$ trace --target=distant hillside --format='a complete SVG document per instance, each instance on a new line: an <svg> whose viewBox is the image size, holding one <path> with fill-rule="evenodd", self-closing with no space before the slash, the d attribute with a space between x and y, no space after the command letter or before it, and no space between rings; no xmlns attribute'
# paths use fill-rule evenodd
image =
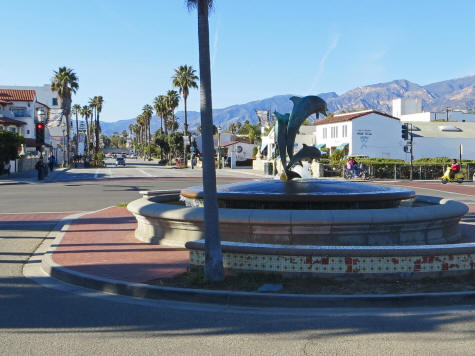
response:
<svg viewBox="0 0 475 356"><path fill-rule="evenodd" d="M392 99L404 97L417 97L422 99L424 110L437 111L445 110L447 106L453 109L468 110L475 110L475 75L464 77L430 84L422 86L404 79L388 82L359 87L337 96L335 92L316 94L327 101L329 112L347 111L363 108L369 108L391 113L392 109ZM292 104L289 100L290 94L276 96L243 104L238 104L225 108L213 110L213 117L215 125L227 128L230 123L248 120L255 124L258 120L254 110L275 110L282 113L291 112ZM103 133L109 135L127 129L130 124L134 123L135 119L101 123ZM200 113L195 111L188 111L189 126L193 131L200 123ZM159 121L155 116L150 124L153 132L159 129ZM184 119L184 112L180 110L177 114L180 120L180 128Z"/></svg>

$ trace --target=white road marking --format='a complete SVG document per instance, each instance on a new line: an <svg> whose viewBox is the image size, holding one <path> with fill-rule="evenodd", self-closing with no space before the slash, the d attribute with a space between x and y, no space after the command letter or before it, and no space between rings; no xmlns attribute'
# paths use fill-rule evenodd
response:
<svg viewBox="0 0 475 356"><path fill-rule="evenodd" d="M137 168L141 173L147 176L152 177L153 177L153 175L143 170L144 169Z"/></svg>

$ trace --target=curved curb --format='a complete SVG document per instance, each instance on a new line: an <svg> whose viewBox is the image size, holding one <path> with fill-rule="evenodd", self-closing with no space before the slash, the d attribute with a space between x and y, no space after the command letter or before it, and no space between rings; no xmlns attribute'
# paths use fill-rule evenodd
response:
<svg viewBox="0 0 475 356"><path fill-rule="evenodd" d="M139 298L157 299L197 303L207 303L238 306L257 307L304 308L353 307L384 307L388 308L459 305L470 305L475 304L475 292L457 292L377 295L306 295L284 294L267 294L252 292L240 292L178 288L154 286L141 283L135 283L101 277L75 271L60 265L53 261L52 256L56 248L51 245L60 243L71 222L80 217L92 213L88 212L68 216L58 223L56 227L33 255L29 262L39 262L38 257L44 253L41 263L41 269L48 275L64 282L107 293ZM25 264L25 269L29 264Z"/></svg>

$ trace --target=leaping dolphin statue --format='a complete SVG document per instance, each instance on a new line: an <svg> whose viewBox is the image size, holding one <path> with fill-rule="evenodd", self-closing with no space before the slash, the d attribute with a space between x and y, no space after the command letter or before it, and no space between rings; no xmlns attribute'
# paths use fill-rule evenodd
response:
<svg viewBox="0 0 475 356"><path fill-rule="evenodd" d="M294 105L288 121L286 142L287 148L287 153L290 159L292 159L295 140L296 136L298 132L299 128L302 124L311 114L320 113L326 115L327 108L327 104L324 100L317 96L310 96L300 97L294 96L289 99Z"/></svg>
<svg viewBox="0 0 475 356"><path fill-rule="evenodd" d="M276 125L275 132L277 136L277 143L282 164L285 170L286 164L286 151L287 147L286 143L287 137L287 129L290 113L281 114L275 111L274 110L274 114L277 120Z"/></svg>
<svg viewBox="0 0 475 356"><path fill-rule="evenodd" d="M308 146L305 144L303 144L303 148L296 153L290 160L288 165L287 166L287 172L291 169L294 164L300 161L307 161L311 162L314 159L318 159L321 157L321 153L319 149L313 146Z"/></svg>

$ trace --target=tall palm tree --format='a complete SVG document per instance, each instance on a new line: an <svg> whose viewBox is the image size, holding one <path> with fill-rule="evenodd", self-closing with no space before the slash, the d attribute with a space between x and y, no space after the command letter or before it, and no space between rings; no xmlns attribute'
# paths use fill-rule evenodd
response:
<svg viewBox="0 0 475 356"><path fill-rule="evenodd" d="M215 153L213 137L212 103L211 90L210 56L209 45L209 34L208 13L213 4L213 0L187 0L188 9L197 8L198 18L199 54L200 78L201 124L202 129L203 159L203 177L205 232L205 274L208 279L212 281L220 281L224 279L224 272L223 268L219 229L218 209L216 187L216 174L214 160Z"/></svg>
<svg viewBox="0 0 475 356"><path fill-rule="evenodd" d="M94 159L98 160L98 157L100 149L100 142L99 135L101 130L100 125L100 114L102 110L103 102L103 97L101 96L96 96L89 100L89 102L90 106L94 109L95 119L94 127L95 135L95 141L94 152L95 156Z"/></svg>
<svg viewBox="0 0 475 356"><path fill-rule="evenodd" d="M167 93L165 102L166 104L166 113L167 121L168 119L174 122L175 116L174 112L177 107L178 107L180 98L178 92L174 90L169 90ZM174 123L170 123L169 128L173 131L175 131L174 127Z"/></svg>
<svg viewBox="0 0 475 356"><path fill-rule="evenodd" d="M72 102L71 95L76 93L79 88L78 79L77 75L73 71L73 69L65 67L60 67L58 71L54 71L54 76L51 83L50 87L52 91L56 91L58 94L59 104L61 108L62 112L62 116L66 119L66 130L67 128L66 137L66 149L67 151L66 156L66 160L69 165L70 161L70 124L71 102Z"/></svg>
<svg viewBox="0 0 475 356"><path fill-rule="evenodd" d="M145 124L146 132L146 139L148 148L149 158L151 158L151 152L150 148L151 142L151 135L150 124L153 113L153 109L151 105L148 104L143 107L143 111L142 116L143 114Z"/></svg>
<svg viewBox="0 0 475 356"><path fill-rule="evenodd" d="M199 79L195 74L196 71L190 66L185 65L181 65L176 69L173 78L173 86L179 89L180 94L182 94L184 102L184 109L185 113L184 120L184 136L188 138L188 144L191 148L191 137L188 137L188 132L187 109L187 98L189 94L189 88L198 88L196 81ZM184 146L184 152L185 166L187 161L187 156L186 143Z"/></svg>
<svg viewBox="0 0 475 356"><path fill-rule="evenodd" d="M92 108L88 105L84 105L81 110L81 115L85 118L86 126L86 135L85 146L86 156L89 156L90 146L91 143L89 119L90 117L92 120Z"/></svg>
<svg viewBox="0 0 475 356"><path fill-rule="evenodd" d="M72 106L72 113L75 115L76 119L76 156L79 156L79 132L78 119L78 115L79 115L81 110L81 106L78 104L76 104Z"/></svg>
<svg viewBox="0 0 475 356"><path fill-rule="evenodd" d="M158 117L160 117L161 124L160 129L161 133L167 133L163 128L164 127L164 123L166 112L166 96L162 95L155 97L153 104L155 110ZM165 126L165 130L166 130L166 124Z"/></svg>

